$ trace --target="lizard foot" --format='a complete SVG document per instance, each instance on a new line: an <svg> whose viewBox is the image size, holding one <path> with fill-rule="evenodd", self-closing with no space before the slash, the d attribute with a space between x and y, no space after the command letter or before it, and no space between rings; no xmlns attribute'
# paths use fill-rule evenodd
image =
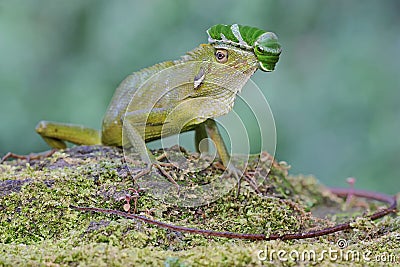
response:
<svg viewBox="0 0 400 267"><path fill-rule="evenodd" d="M232 165L228 168L224 167L221 163L214 165L214 167L227 171L227 176L232 176L236 179L237 183L236 196L239 196L241 188L241 184L243 179L252 187L255 192L260 194L261 192L258 187L256 181L254 181L253 176L254 178L254 174L249 173L247 170L243 171L239 169Z"/></svg>
<svg viewBox="0 0 400 267"><path fill-rule="evenodd" d="M178 191L179 193L180 187L170 174L163 168L168 167L175 167L176 169L176 165L172 163L157 162L153 162L149 167L144 169L135 175L133 178L135 180L151 172L153 166L157 168L161 173L163 176L167 178L170 182L174 184Z"/></svg>

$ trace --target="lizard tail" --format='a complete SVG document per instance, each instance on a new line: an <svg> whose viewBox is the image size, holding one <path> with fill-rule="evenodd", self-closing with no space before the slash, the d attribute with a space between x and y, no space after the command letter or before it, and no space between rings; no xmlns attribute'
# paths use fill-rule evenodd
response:
<svg viewBox="0 0 400 267"><path fill-rule="evenodd" d="M89 128L79 125L46 121L40 121L36 127L36 131L52 148L63 149L67 147L65 141L73 143L79 145L97 145L101 144L101 135L100 131L95 129Z"/></svg>

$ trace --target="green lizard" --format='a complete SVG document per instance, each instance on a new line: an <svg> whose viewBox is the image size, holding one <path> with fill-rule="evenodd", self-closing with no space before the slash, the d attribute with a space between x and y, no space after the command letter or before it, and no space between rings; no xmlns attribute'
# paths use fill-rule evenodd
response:
<svg viewBox="0 0 400 267"><path fill-rule="evenodd" d="M203 44L188 53L179 60L164 62L133 73L123 80L115 92L104 118L101 131L77 125L44 121L38 123L36 130L51 147L61 149L66 148L65 141L80 145L92 145L99 144L111 146L122 146L126 143L130 144L148 165L160 167L159 163L151 154L144 143L163 136L191 130L195 131L196 149L202 139L208 136L215 144L219 156L224 166L229 167L230 156L213 118L226 114L232 109L236 95L257 69L268 72L273 70L281 52L281 48L274 33L247 26L218 24L207 30L209 44Z"/></svg>

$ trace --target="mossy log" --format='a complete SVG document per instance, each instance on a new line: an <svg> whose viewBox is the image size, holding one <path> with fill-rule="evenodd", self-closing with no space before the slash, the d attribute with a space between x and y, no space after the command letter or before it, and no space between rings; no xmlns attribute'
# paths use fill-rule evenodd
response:
<svg viewBox="0 0 400 267"><path fill-rule="evenodd" d="M210 204L194 207L182 207L171 205L152 196L151 190L139 191L135 207L136 213L171 224L211 230L245 233L279 234L303 232L328 227L347 220L354 220L354 229L321 237L294 241L249 241L176 232L133 220L105 214L81 212L71 209L69 205L97 207L122 210L132 196L131 188L138 188L129 170L140 170L144 166L139 159L126 163L121 149L101 146L77 146L54 154L44 159L27 161L23 160L7 161L0 165L0 266L177 266L279 266L306 265L318 263L327 266L345 264L375 265L377 260L384 260L386 265L395 265L400 259L400 219L394 215L375 221L371 221L362 216L383 207L382 203L355 198L350 203L333 195L312 176L288 176L288 164L275 162L267 153L262 153L260 163L255 169L250 160L246 172L265 179L256 192L244 179L239 196L234 189ZM199 173L183 171L177 176L197 182L206 182L222 172L217 161ZM199 162L199 154L184 152L188 163ZM157 154L168 153L172 155L180 149L172 148L165 151L153 151ZM133 210L133 200L130 204Z"/></svg>

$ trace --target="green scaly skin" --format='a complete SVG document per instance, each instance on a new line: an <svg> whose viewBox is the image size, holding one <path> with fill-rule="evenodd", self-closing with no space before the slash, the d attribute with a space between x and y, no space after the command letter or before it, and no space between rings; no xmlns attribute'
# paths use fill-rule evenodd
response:
<svg viewBox="0 0 400 267"><path fill-rule="evenodd" d="M258 68L262 69L256 50L245 49L230 42L219 42L208 44L203 44L188 53L179 60L160 63L133 73L123 80L115 92L104 117L101 131L76 125L42 121L37 125L36 130L51 147L62 149L66 148L65 140L78 145L89 145L100 144L110 146L123 146L123 128L127 139L124 143L129 142L148 164L154 163L156 159L145 157L150 154L144 142L158 139L164 136L192 130L196 130L196 148L201 138L208 135L215 143L218 153L225 167L229 164L230 157L213 118L223 115L231 110L237 93ZM166 80L175 81L176 85L165 85ZM226 56L221 61L221 53ZM183 79L183 83L174 78ZM174 116L168 116L172 111ZM279 49L277 56L281 53Z"/></svg>

